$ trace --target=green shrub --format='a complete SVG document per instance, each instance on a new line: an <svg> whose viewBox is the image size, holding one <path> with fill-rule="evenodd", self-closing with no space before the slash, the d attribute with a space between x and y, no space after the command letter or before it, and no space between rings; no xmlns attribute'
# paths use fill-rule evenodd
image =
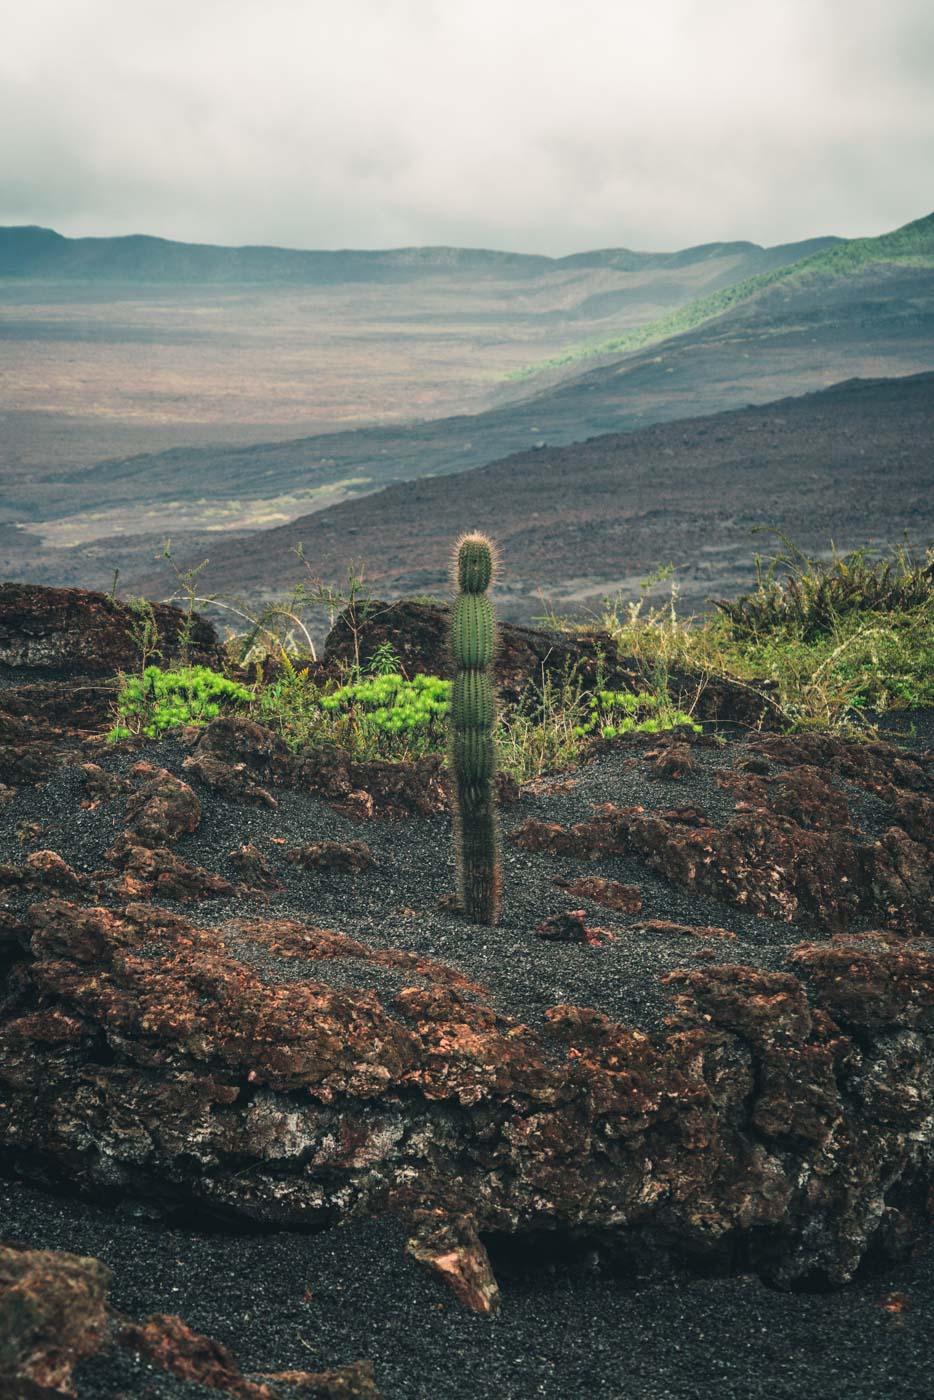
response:
<svg viewBox="0 0 934 1400"><path fill-rule="evenodd" d="M107 736L112 742L138 733L155 738L173 726L184 724L202 725L221 714L223 708L247 704L253 698L250 689L204 666L184 666L168 670L148 665L140 675L121 676L116 708L117 721Z"/></svg>
<svg viewBox="0 0 934 1400"><path fill-rule="evenodd" d="M685 724L698 733L702 727L692 720L690 715L673 705L665 692L649 692L638 694L633 692L600 690L587 698L585 717L572 731L579 737L594 735L604 739L610 739L634 732L655 733Z"/></svg>
<svg viewBox="0 0 934 1400"><path fill-rule="evenodd" d="M737 680L753 688L766 681L789 729L817 728L853 732L871 730L871 718L890 709L915 709L934 704L934 556L897 549L878 559L863 551L822 561L810 559L784 540L785 548L765 565L757 559L757 587L733 601L718 601L716 616L685 618L677 612L675 587L670 605L647 611L644 598L632 604L608 599L600 622L622 654L635 660L652 680L667 669L687 668L699 675Z"/></svg>
<svg viewBox="0 0 934 1400"><path fill-rule="evenodd" d="M445 720L450 704L451 682L437 677L419 675L409 680L397 672L388 672L345 685L319 699L321 709L345 730L356 727L368 748L372 746L380 757L415 756L443 748L445 740Z"/></svg>

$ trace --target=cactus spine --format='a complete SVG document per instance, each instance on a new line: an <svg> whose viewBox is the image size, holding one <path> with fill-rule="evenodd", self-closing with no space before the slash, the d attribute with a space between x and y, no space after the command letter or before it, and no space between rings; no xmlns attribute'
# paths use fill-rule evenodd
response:
<svg viewBox="0 0 934 1400"><path fill-rule="evenodd" d="M458 592L451 612L450 645L454 670L450 718L450 753L454 784L454 830L459 902L467 916L475 922L493 925L499 920L501 876L498 824L494 793L496 758L493 731L495 716L492 669L496 640L494 609L488 593L495 572L492 545L484 536L475 533L463 536L456 547L454 570Z"/></svg>

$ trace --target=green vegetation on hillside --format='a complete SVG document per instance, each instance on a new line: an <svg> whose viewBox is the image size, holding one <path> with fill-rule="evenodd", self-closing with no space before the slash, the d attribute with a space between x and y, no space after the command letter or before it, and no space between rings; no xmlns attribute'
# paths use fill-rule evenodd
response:
<svg viewBox="0 0 934 1400"><path fill-rule="evenodd" d="M864 550L826 562L812 560L783 540L785 548L766 563L757 559L757 588L734 601L718 603L718 614L711 618L683 620L673 607L647 612L642 605L609 600L599 621L623 654L635 656L647 672L683 666L708 675L732 678L754 687L767 686L788 727L871 732L873 718L892 709L910 710L934 706L934 551L920 558L901 548L885 559L872 559Z"/></svg>
<svg viewBox="0 0 934 1400"><path fill-rule="evenodd" d="M816 562L783 540L783 549L767 562L757 558L756 588L734 600L717 602L718 613L697 620L680 616L674 603L651 611L644 605L650 579L639 601L607 600L599 617L602 660L594 677L582 663L558 674L544 670L514 704L502 706L495 718L495 740L502 770L521 783L575 765L599 742L697 725L692 710L709 679L724 678L761 692L789 728L871 734L876 718L887 711L934 707L934 550L920 557L903 548L882 559L863 551ZM227 710L240 711L276 731L294 752L337 747L353 759L401 761L447 752L452 681L432 675L406 676L391 645L382 644L364 666L359 659L338 671L296 661L294 637L275 645L249 685L231 650L231 678L202 666L150 664L160 639L147 631L139 636L143 659L139 673L120 677L110 740L160 736L175 725L202 725ZM634 689L614 689L610 683L615 655L642 674ZM677 693L667 679L676 671L692 675L693 703ZM569 634L594 628L551 618L551 625Z"/></svg>
<svg viewBox="0 0 934 1400"><path fill-rule="evenodd" d="M612 339L581 344L560 355L513 373L509 379L528 378L578 361L615 354L625 354L689 331L770 289L780 286L789 291L818 282L851 275L873 265L886 264L934 268L934 218L932 214L879 237L849 240L796 262L758 274L734 285L691 301L686 305Z"/></svg>

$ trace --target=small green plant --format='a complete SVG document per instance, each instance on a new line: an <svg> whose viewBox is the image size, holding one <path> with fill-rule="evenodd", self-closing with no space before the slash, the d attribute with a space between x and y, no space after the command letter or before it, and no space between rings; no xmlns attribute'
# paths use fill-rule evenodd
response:
<svg viewBox="0 0 934 1400"><path fill-rule="evenodd" d="M641 694L625 691L600 690L590 695L587 701L586 718L572 730L576 737L595 735L607 740L631 733L656 733L682 725L690 727L694 732L701 732L701 726L694 721L688 713L675 707L666 691L649 691Z"/></svg>
<svg viewBox="0 0 934 1400"><path fill-rule="evenodd" d="M320 707L326 714L352 722L382 750L384 756L416 756L442 747L446 718L450 706L451 682L437 677L418 675L409 680L397 672L387 672L347 684L320 698Z"/></svg>
<svg viewBox="0 0 934 1400"><path fill-rule="evenodd" d="M202 725L221 714L223 708L245 705L253 698L250 689L204 666L184 666L169 671L153 665L145 667L141 675L122 675L116 705L117 721L107 736L112 742L139 734L155 738L171 727L182 724Z"/></svg>
<svg viewBox="0 0 934 1400"><path fill-rule="evenodd" d="M454 832L459 901L468 918L490 926L498 923L501 895L501 861L495 792L496 748L494 739L495 707L491 667L496 645L496 623L489 591L495 570L491 543L478 533L462 536L456 549L454 565L458 591L450 616L449 634L454 676L451 698L450 761L454 782Z"/></svg>
<svg viewBox="0 0 934 1400"><path fill-rule="evenodd" d="M400 668L399 658L391 643L387 641L380 644L374 651L367 665L367 670L371 675L382 676L399 672Z"/></svg>
<svg viewBox="0 0 934 1400"><path fill-rule="evenodd" d="M153 607L150 601L142 597L127 599L126 606L130 615L128 626L128 633L140 655L140 674L142 675L155 657L161 657L160 643L161 639L158 625Z"/></svg>

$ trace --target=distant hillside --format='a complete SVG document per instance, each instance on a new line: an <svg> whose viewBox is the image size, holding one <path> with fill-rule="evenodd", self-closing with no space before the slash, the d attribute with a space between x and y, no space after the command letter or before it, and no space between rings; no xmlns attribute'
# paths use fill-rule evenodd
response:
<svg viewBox="0 0 934 1400"><path fill-rule="evenodd" d="M33 475L16 500L9 494L7 518L38 521L87 515L93 527L100 512L111 511L111 523L102 520L98 535L112 535L125 527L113 519L113 511L132 511L132 531L162 529L164 533L223 524L226 501L235 501L239 512L228 521L237 530L251 527L244 503L263 502L266 518L274 508L293 516L332 504L333 492L357 495L390 483L477 467L534 444L562 445L587 438L807 392L851 377L896 376L934 369L934 268L880 265L816 284L787 285L780 296L747 300L728 313L652 347L616 359L484 412L244 446L185 447L102 462L90 468L46 477ZM193 516L189 506L203 500L204 519Z"/></svg>
<svg viewBox="0 0 934 1400"><path fill-rule="evenodd" d="M866 240L808 258L806 276L780 275L728 309L662 341L524 386L514 383L498 398L487 368L487 345L503 343L505 324L487 320L475 340L473 327L442 377L457 404L469 404L465 365L480 398L481 411L431 414L417 386L443 356L454 307L466 318L468 301L444 282L444 294L427 296L439 332L432 340L421 322L380 335L365 320L340 368L378 380L383 401L402 419L349 430L276 435L280 440L244 443L241 422L238 442L118 456L86 466L73 454L73 418L60 425L62 466L0 468L0 522L20 527L0 538L0 572L12 578L60 579L106 588L118 564L127 577L140 576L168 534L183 559L216 555L227 532L242 538L399 482L464 472L532 447L545 452L598 435L627 432L818 390L845 379L904 376L934 370L934 267L925 252L931 219L882 240ZM270 359L276 336L266 327L253 343L249 365L270 375L265 381L244 374L242 363L216 354L213 373L227 424L247 393L274 394L281 382L297 400L305 391L299 378L285 379ZM521 351L560 299L533 279L534 297L518 294L516 280L492 281L485 306L491 317L510 295L511 355ZM176 343L149 358L137 379L142 413L160 366L168 369L164 413L213 352L204 338L188 348ZM632 325L641 287L658 303L689 283L704 285L729 274L730 259L696 250L689 273L635 274L625 291ZM347 352L346 315L379 301L354 287L329 301L339 337L323 343L322 365ZM605 274L566 272L562 303L576 314L585 288L600 298L618 296ZM132 346L103 344L101 364L110 368L116 402L128 402ZM93 409L99 413L103 389L71 342L63 342L62 366L73 385L96 384ZM291 316L305 293L292 289L261 301L277 300ZM304 323L295 338L282 341L293 368L306 338ZM347 403L349 378L330 380L336 404ZM36 353L37 385L43 392L49 351ZM22 339L10 339L8 364L23 366ZM170 298L163 292L140 300L163 315ZM86 315L90 294L81 289L74 298L74 316ZM23 305L33 305L37 283L3 283L25 289ZM410 283L393 306L420 300ZM401 358L415 343L420 357L403 370ZM170 301L184 315L188 291ZM321 376L314 375L309 393L323 394ZM253 315L256 299L245 297L243 314ZM17 415L5 414L6 442Z"/></svg>
<svg viewBox="0 0 934 1400"><path fill-rule="evenodd" d="M791 260L698 298L678 309L616 337L575 347L564 354L530 367L514 376L527 378L588 359L631 352L693 329L769 291L796 291L806 288L817 289L823 283L887 266L906 268L934 268L934 217L933 213L891 232L874 238L834 241L833 245L819 248L790 265Z"/></svg>
<svg viewBox="0 0 934 1400"><path fill-rule="evenodd" d="M202 588L256 598L285 595L305 574L295 552L300 545L313 573L340 584L351 560L365 565L368 583L378 598L446 590L450 540L467 527L489 531L498 542L503 560L499 598L505 615L526 619L544 608L540 593L560 611L580 611L619 591L637 599L640 580L660 565L675 564L686 605L698 608L713 594L737 592L752 582L752 554L769 548L769 540L752 536L756 527L778 527L807 550L899 543L905 533L921 547L934 540L934 373L897 380L852 381L818 394L612 435L569 446L521 453L477 470L402 483L276 528L202 550L211 560L198 581ZM155 598L169 591L171 577L165 568L133 582Z"/></svg>
<svg viewBox="0 0 934 1400"><path fill-rule="evenodd" d="M622 249L595 250L559 258L489 250L446 247L418 247L383 250L298 250L263 246L229 247L185 243L142 235L70 239L42 226L0 227L0 278L74 279L92 281L239 283L289 282L319 284L404 281L432 275L479 277L495 274L534 278L551 271L603 268L621 271L679 269L720 258L731 259L731 275L745 276L767 266L784 265L840 242L831 237L768 249L749 242L715 243L670 253L645 253Z"/></svg>

